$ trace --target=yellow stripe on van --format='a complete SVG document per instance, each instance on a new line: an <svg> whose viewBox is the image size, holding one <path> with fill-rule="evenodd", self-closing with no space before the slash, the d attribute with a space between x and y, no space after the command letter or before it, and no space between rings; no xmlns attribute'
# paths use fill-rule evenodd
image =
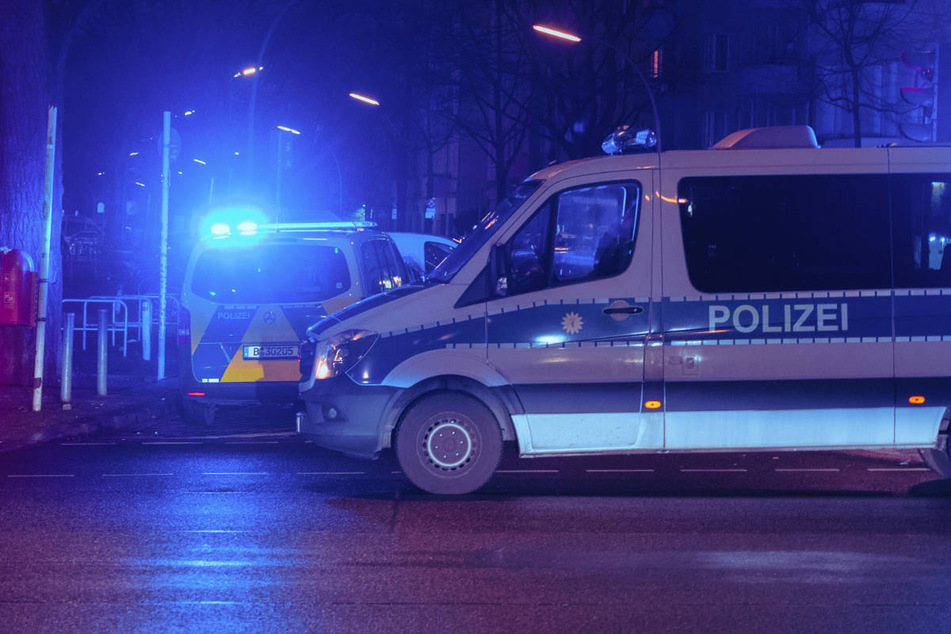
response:
<svg viewBox="0 0 951 634"><path fill-rule="evenodd" d="M297 342L299 338L281 308L273 305L265 305L257 310L242 339L241 344L222 376L221 382L296 381L300 379L298 359L243 359L243 345L273 342Z"/></svg>

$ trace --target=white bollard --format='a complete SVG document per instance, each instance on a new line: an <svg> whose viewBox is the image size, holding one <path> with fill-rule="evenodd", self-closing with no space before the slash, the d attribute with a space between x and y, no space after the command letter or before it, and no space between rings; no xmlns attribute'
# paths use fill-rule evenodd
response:
<svg viewBox="0 0 951 634"><path fill-rule="evenodd" d="M63 410L72 410L71 399L74 336L75 322L75 313L67 313L63 342L63 361L61 383L61 398Z"/></svg>
<svg viewBox="0 0 951 634"><path fill-rule="evenodd" d="M97 396L107 396L107 358L108 336L108 312L105 308L98 311L99 315L97 346Z"/></svg>
<svg viewBox="0 0 951 634"><path fill-rule="evenodd" d="M141 339L143 360L150 361L151 355L151 337L152 315L151 304L150 300L146 299L141 302L141 311L142 334Z"/></svg>

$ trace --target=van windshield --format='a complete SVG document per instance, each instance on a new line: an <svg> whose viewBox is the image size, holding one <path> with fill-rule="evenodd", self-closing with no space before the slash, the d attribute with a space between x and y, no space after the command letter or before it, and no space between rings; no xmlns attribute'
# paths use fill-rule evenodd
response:
<svg viewBox="0 0 951 634"><path fill-rule="evenodd" d="M521 183L511 194L499 203L495 209L484 217L468 236L456 247L449 254L427 277L428 281L439 283L448 283L479 249L486 244L497 231L521 206L525 201L543 182L539 180L526 180Z"/></svg>
<svg viewBox="0 0 951 634"><path fill-rule="evenodd" d="M350 286L350 276L345 255L336 247L314 244L259 244L254 246L214 249L206 250L197 260L192 279L191 290L197 296L219 303L310 303L323 301L347 291Z"/></svg>

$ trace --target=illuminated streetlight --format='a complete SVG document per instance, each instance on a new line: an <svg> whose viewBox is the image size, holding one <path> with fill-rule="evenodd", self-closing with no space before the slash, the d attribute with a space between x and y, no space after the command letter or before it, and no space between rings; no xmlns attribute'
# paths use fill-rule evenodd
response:
<svg viewBox="0 0 951 634"><path fill-rule="evenodd" d="M544 34L577 43L581 42L581 38L575 35L548 27L537 25L533 25L533 29Z"/></svg>
<svg viewBox="0 0 951 634"><path fill-rule="evenodd" d="M610 49L624 58L635 71L642 82L649 98L654 120L654 130L657 140L656 147L658 154L661 152L661 136L659 115L653 93L651 88L645 77L632 58L612 44L598 38L587 36L586 37ZM534 30L545 35L574 43L580 43L583 38L569 32L540 25L533 25Z"/></svg>
<svg viewBox="0 0 951 634"><path fill-rule="evenodd" d="M240 71L236 72L233 76L235 78L246 77L250 77L263 70L263 66L251 66L245 68Z"/></svg>
<svg viewBox="0 0 951 634"><path fill-rule="evenodd" d="M286 126L280 125L277 126L278 131L279 130L290 133L294 135L300 135L301 133L300 131Z"/></svg>
<svg viewBox="0 0 951 634"><path fill-rule="evenodd" d="M365 103L372 106L380 106L380 102L370 97L354 92L350 92L349 95L352 99Z"/></svg>

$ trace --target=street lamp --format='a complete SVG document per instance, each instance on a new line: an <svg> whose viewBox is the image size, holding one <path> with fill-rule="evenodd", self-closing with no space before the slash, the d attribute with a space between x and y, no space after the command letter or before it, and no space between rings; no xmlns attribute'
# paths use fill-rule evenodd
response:
<svg viewBox="0 0 951 634"><path fill-rule="evenodd" d="M652 111L657 142L655 147L659 155L661 151L661 133L659 116L652 89L640 69L630 56L610 43L592 36L586 37L610 49L624 58L635 71L643 84L648 96ZM574 43L580 43L583 39L575 34L550 27L539 25L532 25L535 31L548 36Z"/></svg>
<svg viewBox="0 0 951 634"><path fill-rule="evenodd" d="M365 95L358 93L354 92L350 92L349 96L353 99L372 106L380 106L380 102L377 100Z"/></svg>

